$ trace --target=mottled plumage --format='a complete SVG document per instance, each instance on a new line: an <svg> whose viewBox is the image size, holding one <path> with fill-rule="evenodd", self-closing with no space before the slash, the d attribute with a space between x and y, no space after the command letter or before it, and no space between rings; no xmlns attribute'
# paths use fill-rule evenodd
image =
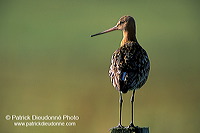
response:
<svg viewBox="0 0 200 133"><path fill-rule="evenodd" d="M110 69L109 72L109 76L111 77L111 81L113 85L118 91L123 91L121 92L125 93L129 90L132 90L141 88L145 83L148 77L149 72L150 68L150 65L147 53L146 52L137 42L131 42L127 43L122 46L115 51L112 56Z"/></svg>

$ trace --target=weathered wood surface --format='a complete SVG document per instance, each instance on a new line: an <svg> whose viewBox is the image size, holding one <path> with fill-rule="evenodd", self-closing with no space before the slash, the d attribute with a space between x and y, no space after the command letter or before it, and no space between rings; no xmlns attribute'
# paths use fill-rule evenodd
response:
<svg viewBox="0 0 200 133"><path fill-rule="evenodd" d="M121 128L117 127L115 127L111 129L111 133L149 133L149 127L139 127L131 128L125 127Z"/></svg>
<svg viewBox="0 0 200 133"><path fill-rule="evenodd" d="M149 127L141 127L143 128L138 127L138 129L137 127L135 133L149 133Z"/></svg>

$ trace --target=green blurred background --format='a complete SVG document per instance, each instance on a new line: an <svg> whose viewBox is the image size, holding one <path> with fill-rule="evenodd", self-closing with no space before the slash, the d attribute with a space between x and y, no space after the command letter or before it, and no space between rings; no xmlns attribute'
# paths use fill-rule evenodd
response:
<svg viewBox="0 0 200 133"><path fill-rule="evenodd" d="M88 37L92 34L105 30L115 25L120 17L124 15L132 15L136 20L138 41L145 48L149 55L151 62L151 70L149 79L145 86L136 92L135 113L135 123L139 126L150 126L150 133L166 133L199 132L200 114L200 102L198 98L200 91L199 81L200 67L200 43L200 32L199 1L195 0L177 0L161 1L155 0L147 1L115 0L111 1L103 0L87 0L81 1L57 0L1 0L0 3L0 106L0 132L5 133L66 133L70 132L83 133L107 133L110 128L118 125L118 92L112 87L108 74L111 55L119 46L122 36L122 32L118 31L92 38ZM76 115L80 117L75 127L17 127L13 126L12 121L5 120L5 116L10 114L21 115L61 115L65 114L70 115ZM123 117L123 125L128 125L130 121L130 105L129 101L131 94L130 92L124 96Z"/></svg>

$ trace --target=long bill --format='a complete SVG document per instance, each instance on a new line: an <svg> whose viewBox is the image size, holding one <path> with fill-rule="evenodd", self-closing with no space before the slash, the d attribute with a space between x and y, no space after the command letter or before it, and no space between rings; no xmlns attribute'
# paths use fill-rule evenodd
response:
<svg viewBox="0 0 200 133"><path fill-rule="evenodd" d="M101 32L90 36L92 37L106 33L117 30L119 29L115 26L111 28L102 32Z"/></svg>

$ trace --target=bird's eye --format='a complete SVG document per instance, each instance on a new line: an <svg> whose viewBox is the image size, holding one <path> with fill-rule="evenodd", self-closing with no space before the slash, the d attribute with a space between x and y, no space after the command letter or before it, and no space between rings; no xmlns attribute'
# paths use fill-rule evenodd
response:
<svg viewBox="0 0 200 133"><path fill-rule="evenodd" d="M124 23L126 21L120 21L120 25Z"/></svg>

